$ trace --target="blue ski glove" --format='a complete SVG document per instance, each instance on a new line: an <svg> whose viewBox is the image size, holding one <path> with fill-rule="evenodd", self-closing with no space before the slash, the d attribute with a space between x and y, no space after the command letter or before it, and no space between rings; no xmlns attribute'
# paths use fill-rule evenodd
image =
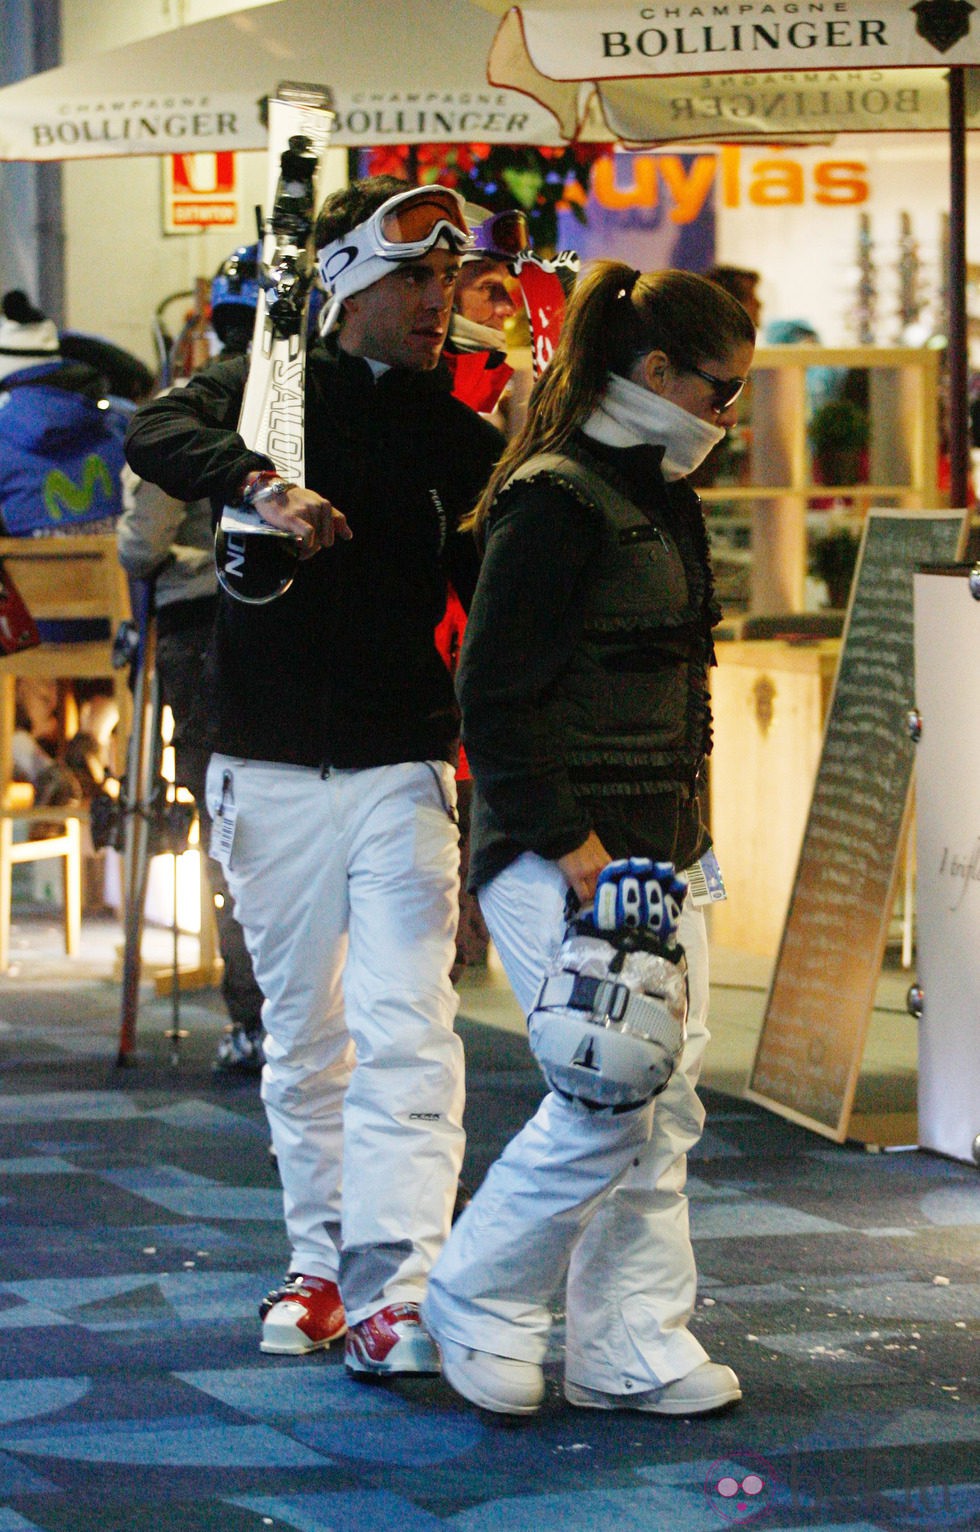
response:
<svg viewBox="0 0 980 1532"><path fill-rule="evenodd" d="M678 877L672 862L655 862L647 858L632 857L611 862L599 874L594 902L594 922L597 929L607 931L622 929L645 929L658 938L666 940L676 931L681 909L687 890L686 883Z"/></svg>

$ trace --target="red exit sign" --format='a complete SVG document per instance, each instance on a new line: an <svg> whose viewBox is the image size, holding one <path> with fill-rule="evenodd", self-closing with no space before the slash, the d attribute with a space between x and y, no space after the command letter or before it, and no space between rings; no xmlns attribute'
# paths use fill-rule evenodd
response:
<svg viewBox="0 0 980 1532"><path fill-rule="evenodd" d="M164 158L164 233L195 232L207 227L233 227L239 222L240 200L236 155L234 151L175 153Z"/></svg>

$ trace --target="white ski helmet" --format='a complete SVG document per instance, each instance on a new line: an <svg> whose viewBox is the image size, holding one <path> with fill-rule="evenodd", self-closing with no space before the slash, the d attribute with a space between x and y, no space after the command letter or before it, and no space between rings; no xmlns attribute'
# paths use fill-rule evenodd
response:
<svg viewBox="0 0 980 1532"><path fill-rule="evenodd" d="M555 957L528 1020L530 1046L549 1086L561 1094L579 1098L592 1107L628 1109L641 1106L665 1089L685 1042L688 1007L687 961L680 944L669 945L645 931L623 930L607 933L584 933L572 926Z"/></svg>

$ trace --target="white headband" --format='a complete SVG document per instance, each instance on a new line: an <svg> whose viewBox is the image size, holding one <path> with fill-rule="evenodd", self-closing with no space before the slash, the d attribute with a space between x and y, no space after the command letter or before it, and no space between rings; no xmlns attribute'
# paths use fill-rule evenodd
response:
<svg viewBox="0 0 980 1532"><path fill-rule="evenodd" d="M472 237L445 218L438 219L427 236L413 243L391 244L381 233L384 217L399 203L415 198L424 199L432 194L432 187L408 188L387 200L366 219L342 236L318 250L319 271L330 300L320 322L320 335L327 335L337 322L344 300L365 289L389 274L398 266L419 259L443 240L450 249L459 252L472 244ZM461 220L463 203L456 193L449 193L459 203ZM448 189L439 187L439 193L444 196Z"/></svg>

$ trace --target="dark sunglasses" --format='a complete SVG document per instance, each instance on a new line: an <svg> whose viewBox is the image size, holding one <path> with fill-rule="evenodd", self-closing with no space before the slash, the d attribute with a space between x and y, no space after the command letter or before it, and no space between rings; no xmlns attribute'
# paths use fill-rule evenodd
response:
<svg viewBox="0 0 980 1532"><path fill-rule="evenodd" d="M696 375L712 386L713 392L711 403L712 409L720 413L734 403L741 393L747 380L738 376L727 379L722 379L696 366L690 366L686 370Z"/></svg>

